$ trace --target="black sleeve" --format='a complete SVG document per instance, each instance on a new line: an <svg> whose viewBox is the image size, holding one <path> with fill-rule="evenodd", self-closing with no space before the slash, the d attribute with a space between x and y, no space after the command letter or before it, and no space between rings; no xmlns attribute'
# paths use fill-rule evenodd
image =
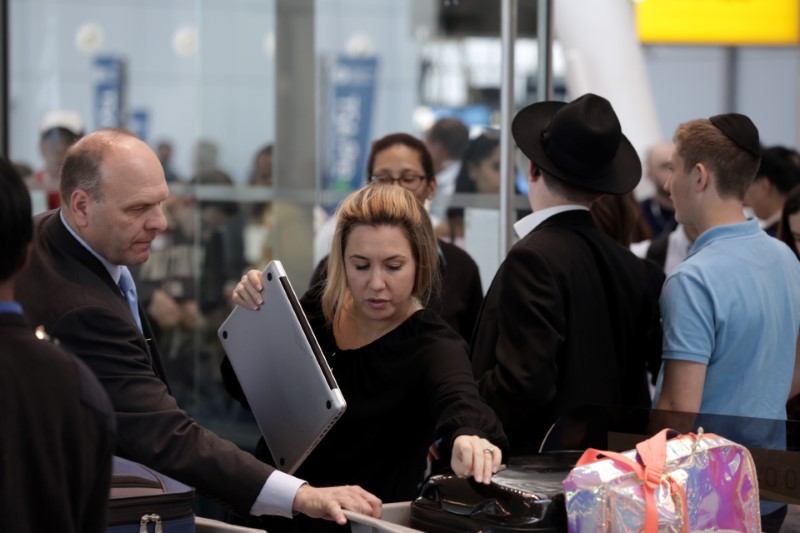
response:
<svg viewBox="0 0 800 533"><path fill-rule="evenodd" d="M467 345L456 333L442 323L442 327L428 332L428 338L420 339L418 345L426 347L424 384L429 397L435 422L435 439L442 439L441 452L444 457L449 457L454 439L461 435L475 435L485 438L502 449L506 454L508 450L508 442L497 415L479 396L477 385L473 377L469 362Z"/></svg>

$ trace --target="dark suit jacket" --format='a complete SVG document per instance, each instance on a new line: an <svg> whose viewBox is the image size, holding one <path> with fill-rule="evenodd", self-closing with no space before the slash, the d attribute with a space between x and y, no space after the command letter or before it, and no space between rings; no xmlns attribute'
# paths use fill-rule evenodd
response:
<svg viewBox="0 0 800 533"><path fill-rule="evenodd" d="M550 425L566 410L583 405L632 405L650 407L646 386L645 365L648 355L661 350L658 302L650 287L642 261L596 228L588 211L569 211L552 216L513 246L497 273L486 296L471 347L473 370L483 396L500 417L514 450L537 448Z"/></svg>
<svg viewBox="0 0 800 533"><path fill-rule="evenodd" d="M117 454L146 465L194 487L202 494L227 503L242 512L248 512L273 469L197 424L186 412L179 408L169 389L159 353L143 308L139 306L144 332L140 332L122 294L100 261L78 242L61 223L58 211L50 211L35 218L33 262L17 281L17 296L30 320L35 325L43 324L49 333L80 358L93 370L108 394L116 412L118 427Z"/></svg>
<svg viewBox="0 0 800 533"><path fill-rule="evenodd" d="M24 317L18 314L0 313L0 451L0 530L22 532L57 531L71 533L102 532L106 530L106 511L111 472L111 459L114 447L114 420L111 404L91 371L76 358L48 342L37 339Z"/></svg>

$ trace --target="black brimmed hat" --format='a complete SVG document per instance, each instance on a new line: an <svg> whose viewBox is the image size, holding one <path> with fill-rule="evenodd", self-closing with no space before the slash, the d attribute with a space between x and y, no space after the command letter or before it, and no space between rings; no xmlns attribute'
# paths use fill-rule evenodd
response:
<svg viewBox="0 0 800 533"><path fill-rule="evenodd" d="M641 163L635 150L629 141L622 133L619 121L610 103L605 98L589 93L569 103L549 101L532 104L519 111L512 122L512 134L517 144L527 157L549 174L574 186L601 193L624 194L634 189L641 179L642 172Z"/></svg>

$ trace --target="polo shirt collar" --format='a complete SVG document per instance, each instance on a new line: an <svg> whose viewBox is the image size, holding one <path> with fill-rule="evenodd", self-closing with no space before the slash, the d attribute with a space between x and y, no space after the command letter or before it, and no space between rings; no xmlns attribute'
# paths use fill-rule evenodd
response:
<svg viewBox="0 0 800 533"><path fill-rule="evenodd" d="M717 240L722 239L733 238L751 235L756 235L764 232L759 226L758 220L752 217L745 221L739 223L719 225L707 230L698 237L689 251L689 256L696 254L702 249Z"/></svg>

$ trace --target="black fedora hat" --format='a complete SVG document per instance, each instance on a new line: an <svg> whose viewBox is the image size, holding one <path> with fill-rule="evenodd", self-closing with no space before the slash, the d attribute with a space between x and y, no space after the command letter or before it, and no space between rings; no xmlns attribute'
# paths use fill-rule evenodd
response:
<svg viewBox="0 0 800 533"><path fill-rule="evenodd" d="M634 189L641 179L642 169L638 155L629 141L622 133L619 121L610 103L605 98L589 93L568 103L549 101L532 104L518 112L512 123L512 133L517 144L527 157L549 174L577 187L603 193L624 194Z"/></svg>

